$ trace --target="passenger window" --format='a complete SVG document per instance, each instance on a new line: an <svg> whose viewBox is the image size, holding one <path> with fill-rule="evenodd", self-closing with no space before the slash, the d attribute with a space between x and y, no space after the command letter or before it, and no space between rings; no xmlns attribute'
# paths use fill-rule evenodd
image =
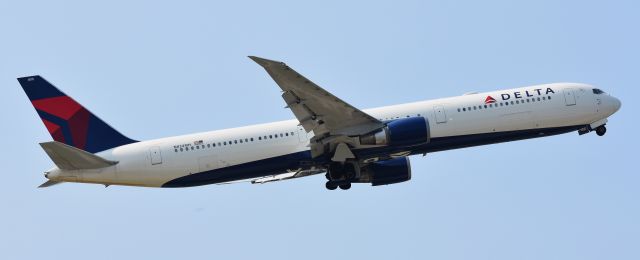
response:
<svg viewBox="0 0 640 260"><path fill-rule="evenodd" d="M551 96L548 96L547 99L550 100L551 100Z"/></svg>
<svg viewBox="0 0 640 260"><path fill-rule="evenodd" d="M539 98L538 96L537 101L541 101L540 96Z"/></svg>
<svg viewBox="0 0 640 260"><path fill-rule="evenodd" d="M180 151L183 151L183 148L180 148Z"/></svg>
<svg viewBox="0 0 640 260"><path fill-rule="evenodd" d="M243 140L242 139L238 140L241 142L239 143L243 143Z"/></svg>
<svg viewBox="0 0 640 260"><path fill-rule="evenodd" d="M269 135L269 138L272 139L274 137L271 135Z"/></svg>
<svg viewBox="0 0 640 260"><path fill-rule="evenodd" d="M466 111L466 108L463 108L463 111Z"/></svg>
<svg viewBox="0 0 640 260"><path fill-rule="evenodd" d="M212 143L212 146L215 147L216 147L216 143Z"/></svg>
<svg viewBox="0 0 640 260"><path fill-rule="evenodd" d="M234 144L237 144L239 142L236 140L234 140Z"/></svg>
<svg viewBox="0 0 640 260"><path fill-rule="evenodd" d="M280 137L283 137L283 135L284 134L280 133Z"/></svg>
<svg viewBox="0 0 640 260"><path fill-rule="evenodd" d="M176 149L173 150L176 152L178 152L178 150Z"/></svg>
<svg viewBox="0 0 640 260"><path fill-rule="evenodd" d="M262 140L262 137L258 137L258 140Z"/></svg>
<svg viewBox="0 0 640 260"><path fill-rule="evenodd" d="M224 143L225 147L227 144L226 140Z"/></svg>
<svg viewBox="0 0 640 260"><path fill-rule="evenodd" d="M194 147L192 145L191 150L194 150Z"/></svg>
<svg viewBox="0 0 640 260"><path fill-rule="evenodd" d="M254 138L250 138L250 141L253 142L254 140Z"/></svg>
<svg viewBox="0 0 640 260"><path fill-rule="evenodd" d="M288 131L286 134L285 132L285 136L289 136L289 135Z"/></svg>
<svg viewBox="0 0 640 260"><path fill-rule="evenodd" d="M221 146L221 144L222 143L218 142L218 146Z"/></svg>
<svg viewBox="0 0 640 260"><path fill-rule="evenodd" d="M486 105L484 105L485 110L488 106Z"/></svg>
<svg viewBox="0 0 640 260"><path fill-rule="evenodd" d="M459 108L456 110L459 112L461 112L461 109Z"/></svg>
<svg viewBox="0 0 640 260"><path fill-rule="evenodd" d="M211 146L211 144L207 144L207 148L210 148Z"/></svg>

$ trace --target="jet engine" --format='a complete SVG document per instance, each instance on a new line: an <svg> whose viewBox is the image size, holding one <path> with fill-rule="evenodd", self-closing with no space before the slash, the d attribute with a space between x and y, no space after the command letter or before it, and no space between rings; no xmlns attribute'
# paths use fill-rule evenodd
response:
<svg viewBox="0 0 640 260"><path fill-rule="evenodd" d="M409 118L404 118L395 120L390 122L383 128L371 133L359 137L361 145L379 145L402 146L413 145L427 143L429 140L430 133L427 119L423 117L413 117Z"/></svg>
<svg viewBox="0 0 640 260"><path fill-rule="evenodd" d="M408 157L400 157L393 159L371 163L365 166L360 169L360 176L357 182L366 183L370 183L374 186L392 184L407 181L411 179L411 171L410 162Z"/></svg>

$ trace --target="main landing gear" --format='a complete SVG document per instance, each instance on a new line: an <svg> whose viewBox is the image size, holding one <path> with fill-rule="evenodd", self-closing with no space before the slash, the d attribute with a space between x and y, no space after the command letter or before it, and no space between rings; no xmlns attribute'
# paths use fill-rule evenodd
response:
<svg viewBox="0 0 640 260"><path fill-rule="evenodd" d="M324 186L329 190L334 190L338 188L338 187L343 190L347 190L351 188L352 184L351 182L356 176L354 165L350 163L344 163L334 162L329 165L327 173L325 176L328 180Z"/></svg>
<svg viewBox="0 0 640 260"><path fill-rule="evenodd" d="M596 133L598 136L602 136L605 135L605 134L607 130L605 126L606 125L602 125L600 126L595 129Z"/></svg>
<svg viewBox="0 0 640 260"><path fill-rule="evenodd" d="M342 184L338 184L338 182L331 181L327 181L325 185L325 187L329 190L334 190L339 187L340 189L345 190L346 190L350 189L352 184L349 182L344 183Z"/></svg>

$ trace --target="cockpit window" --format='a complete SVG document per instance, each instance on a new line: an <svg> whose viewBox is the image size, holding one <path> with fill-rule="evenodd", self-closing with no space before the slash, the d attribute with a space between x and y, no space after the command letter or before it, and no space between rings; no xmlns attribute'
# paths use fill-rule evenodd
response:
<svg viewBox="0 0 640 260"><path fill-rule="evenodd" d="M599 89L595 88L593 90L594 95L595 94L604 94L605 92Z"/></svg>

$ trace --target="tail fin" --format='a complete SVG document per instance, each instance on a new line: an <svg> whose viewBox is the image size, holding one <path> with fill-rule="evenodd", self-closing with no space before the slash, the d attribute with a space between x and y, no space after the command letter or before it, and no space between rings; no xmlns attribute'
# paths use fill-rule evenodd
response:
<svg viewBox="0 0 640 260"><path fill-rule="evenodd" d="M123 135L100 119L70 97L59 90L43 78L37 75L17 79L54 140L91 153L95 153L126 144L137 142Z"/></svg>

